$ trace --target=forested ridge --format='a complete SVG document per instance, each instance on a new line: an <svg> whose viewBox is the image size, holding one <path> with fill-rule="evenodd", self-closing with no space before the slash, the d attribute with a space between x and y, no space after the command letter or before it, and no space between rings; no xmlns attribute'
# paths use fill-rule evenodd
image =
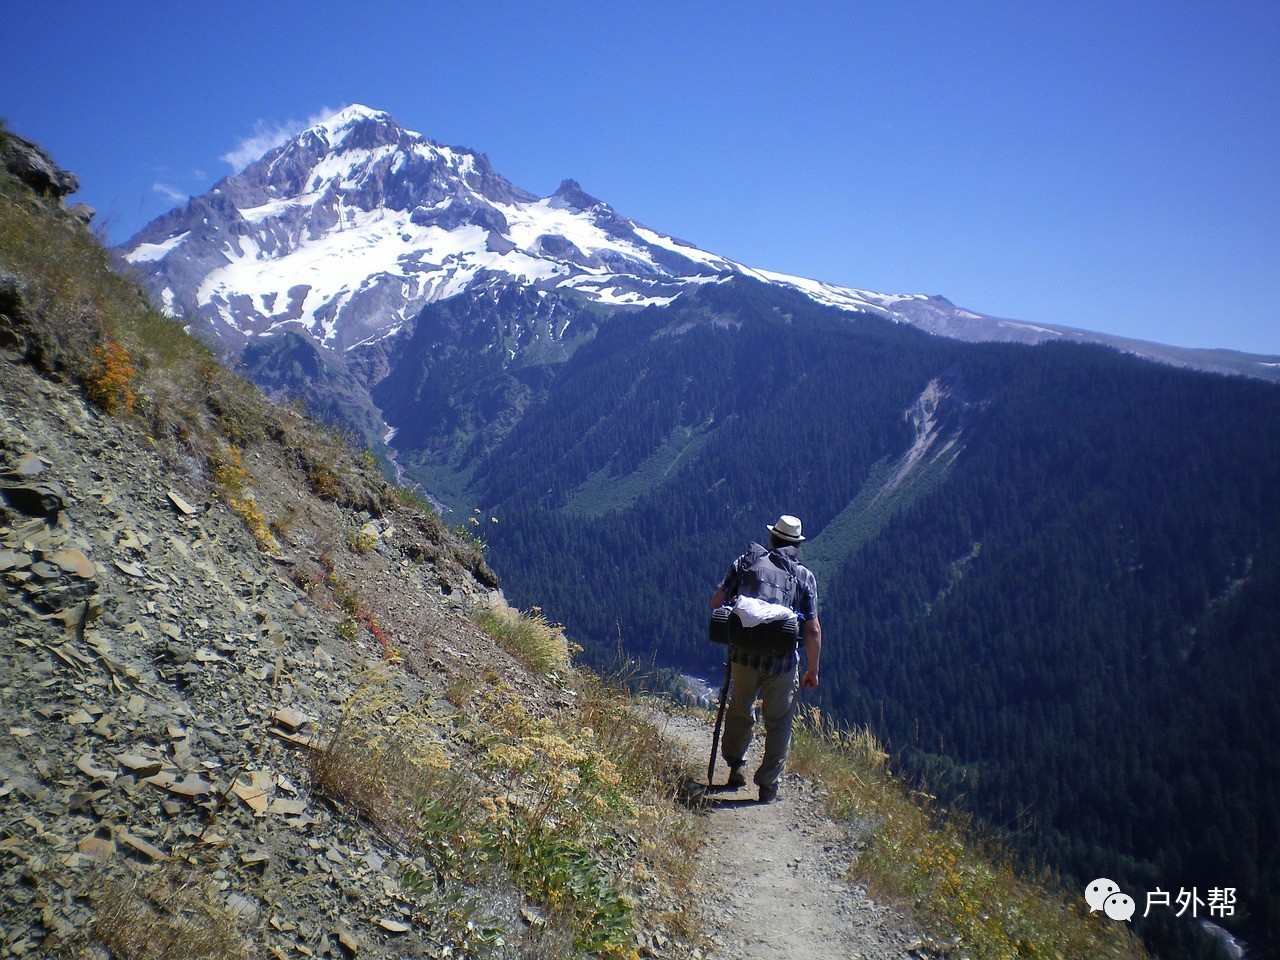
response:
<svg viewBox="0 0 1280 960"><path fill-rule="evenodd" d="M1030 382L1000 384L1007 411L932 499L908 511L828 584L827 608L838 636L856 641L830 664L822 701L840 716L885 730L916 765L998 825L1025 828L1056 862L1086 880L1114 868L1133 889L1239 887L1240 901L1261 925L1274 924L1280 776L1273 737L1280 717L1276 696L1277 529L1276 399L1245 385L1130 364L1124 358L1045 349L1032 362L1044 365Z"/></svg>
<svg viewBox="0 0 1280 960"><path fill-rule="evenodd" d="M1257 946L1275 950L1280 912L1280 771L1274 746L1280 707L1275 691L1280 584L1280 388L1156 366L1099 347L963 344L816 306L802 297L743 281L712 286L665 307L607 317L569 359L520 376L540 391L526 394L513 427L467 463L467 493L498 521L487 530L491 558L516 602L540 604L601 662L620 644L626 654L711 676L723 653L706 642L706 599L733 557L781 511L802 516L821 581L823 626L829 641L816 703L841 722L867 724L950 803L960 801L1035 856L1085 880L1108 875L1129 890L1236 887L1239 904L1234 924ZM1197 955L1185 924L1144 927L1168 957ZM931 434L907 414L932 385L939 394Z"/></svg>

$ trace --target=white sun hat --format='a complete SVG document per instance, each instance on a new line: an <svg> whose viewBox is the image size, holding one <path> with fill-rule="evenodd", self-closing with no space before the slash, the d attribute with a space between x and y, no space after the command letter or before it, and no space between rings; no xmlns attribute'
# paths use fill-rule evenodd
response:
<svg viewBox="0 0 1280 960"><path fill-rule="evenodd" d="M802 534L802 523L797 517L782 514L775 524L766 528L780 539L793 543L799 543L807 540Z"/></svg>

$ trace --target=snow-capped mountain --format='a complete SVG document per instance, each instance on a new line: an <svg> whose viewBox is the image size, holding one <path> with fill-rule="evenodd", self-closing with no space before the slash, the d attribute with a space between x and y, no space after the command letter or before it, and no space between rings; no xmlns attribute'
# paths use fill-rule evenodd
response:
<svg viewBox="0 0 1280 960"><path fill-rule="evenodd" d="M639 224L566 179L554 194L540 199L496 174L484 154L442 145L404 128L384 112L355 104L293 137L246 168L149 224L120 250L167 312L185 317L237 355L252 342L286 332L299 333L337 354L393 336L411 326L425 305L484 287L515 285L542 298L553 296L620 309L667 304L691 288L740 275L798 290L814 301L855 313L871 313L955 339L1036 342L1058 339L1100 343L1176 365L1280 380L1280 358L1167 347L1073 329L1002 319L959 308L940 296L876 293L746 266Z"/></svg>
<svg viewBox="0 0 1280 960"><path fill-rule="evenodd" d="M567 179L550 197L538 198L496 174L483 154L439 144L399 126L387 113L355 104L303 132L207 192L153 222L123 247L124 258L140 271L165 308L203 323L230 347L284 330L305 331L330 348L343 349L398 332L427 303L456 295L482 279L501 277L545 294L554 292L619 307L666 304L688 287L740 274L796 288L819 302L931 327L994 321L956 308L941 298L873 293L750 268L629 220Z"/></svg>

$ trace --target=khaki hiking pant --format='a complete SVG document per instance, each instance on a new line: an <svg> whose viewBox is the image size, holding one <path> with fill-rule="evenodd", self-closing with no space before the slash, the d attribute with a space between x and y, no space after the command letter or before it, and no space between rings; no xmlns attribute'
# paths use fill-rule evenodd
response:
<svg viewBox="0 0 1280 960"><path fill-rule="evenodd" d="M751 743L753 732L752 708L758 692L763 694L762 719L766 729L764 755L754 778L756 785L767 786L777 783L783 771L788 752L800 684L799 663L799 657L792 669L776 677L737 663L731 664L732 690L726 710L725 726L721 742L721 755L731 767L741 765Z"/></svg>

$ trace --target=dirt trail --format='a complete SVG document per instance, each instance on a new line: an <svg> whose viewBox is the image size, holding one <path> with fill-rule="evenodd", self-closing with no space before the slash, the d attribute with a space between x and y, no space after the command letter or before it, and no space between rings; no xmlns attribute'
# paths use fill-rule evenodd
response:
<svg viewBox="0 0 1280 960"><path fill-rule="evenodd" d="M892 908L871 901L863 888L844 880L848 840L845 829L824 815L819 795L807 780L786 774L775 803L764 805L757 803L758 788L750 782L750 773L759 762L763 731L758 728L746 766L748 785L735 791L720 790L709 793L705 813L709 837L701 856L706 889L705 911L717 954L727 960L896 960L913 956L909 949L920 941L907 920ZM705 772L713 730L709 723L687 716L664 716L656 718L670 738L686 750L690 765ZM715 780L723 785L728 769L718 759Z"/></svg>

